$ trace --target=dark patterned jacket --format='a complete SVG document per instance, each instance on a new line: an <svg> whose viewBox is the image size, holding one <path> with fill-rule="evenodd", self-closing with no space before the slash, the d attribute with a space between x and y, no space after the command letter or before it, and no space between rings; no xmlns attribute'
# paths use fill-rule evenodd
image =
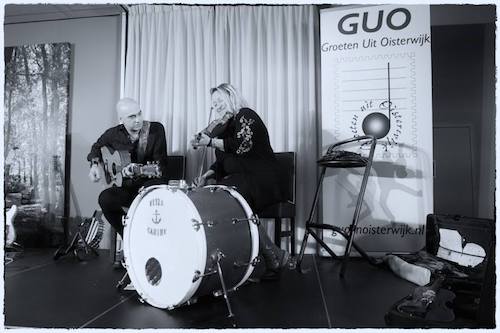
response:
<svg viewBox="0 0 500 333"><path fill-rule="evenodd" d="M257 113L248 108L242 108L234 117L230 119L226 131L218 137L224 141L224 151L216 150L216 161L210 168L215 171L217 183L236 187L239 192L243 195L253 209L258 211L267 206L279 202L284 201L288 198L287 173L278 162L271 147L267 128Z"/></svg>

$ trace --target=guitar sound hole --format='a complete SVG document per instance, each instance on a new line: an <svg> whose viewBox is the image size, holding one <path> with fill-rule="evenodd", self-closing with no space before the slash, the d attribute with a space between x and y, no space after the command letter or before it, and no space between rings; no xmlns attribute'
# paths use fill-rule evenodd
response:
<svg viewBox="0 0 500 333"><path fill-rule="evenodd" d="M151 258L146 262L145 271L148 282L152 285L155 286L159 284L161 280L162 274L161 266L158 260L154 258Z"/></svg>

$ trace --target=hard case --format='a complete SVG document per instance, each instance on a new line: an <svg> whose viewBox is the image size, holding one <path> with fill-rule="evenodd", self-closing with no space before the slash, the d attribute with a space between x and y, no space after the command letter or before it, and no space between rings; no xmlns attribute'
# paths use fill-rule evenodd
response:
<svg viewBox="0 0 500 333"><path fill-rule="evenodd" d="M405 313L398 310L400 304L411 298L409 295L395 303L386 314L385 320L388 325L394 327L448 327L452 328L461 327L477 327L490 328L495 327L494 317L495 309L494 289L495 283L495 224L493 220L450 215L428 214L426 224L426 240L425 251L434 256L446 256L447 251L457 253L443 247L441 238L443 232L448 234L458 232L461 238L462 252L457 255L478 259L479 256L467 252L467 250L479 246L484 250L484 258L479 258L482 262L474 266L464 266L452 261L440 258L444 263L452 265L469 276L465 278L447 276L441 287L453 292L456 296L450 306L456 317L453 321L427 320L421 316Z"/></svg>

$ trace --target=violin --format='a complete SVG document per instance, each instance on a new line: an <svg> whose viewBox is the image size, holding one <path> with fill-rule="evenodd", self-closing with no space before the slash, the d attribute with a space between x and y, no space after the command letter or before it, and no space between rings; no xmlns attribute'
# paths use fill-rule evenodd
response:
<svg viewBox="0 0 500 333"><path fill-rule="evenodd" d="M235 115L231 112L226 112L222 117L213 121L208 124L208 126L197 134L196 137L197 140L201 139L201 134L204 134L211 138L215 138L223 134L226 130L229 123L229 120Z"/></svg>

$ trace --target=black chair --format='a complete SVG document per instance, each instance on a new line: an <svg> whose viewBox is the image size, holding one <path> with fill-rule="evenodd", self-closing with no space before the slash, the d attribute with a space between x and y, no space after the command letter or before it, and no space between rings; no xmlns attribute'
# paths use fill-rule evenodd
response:
<svg viewBox="0 0 500 333"><path fill-rule="evenodd" d="M166 174L168 180L179 180L184 179L185 175L185 156L181 155L170 155L167 159L167 169Z"/></svg>
<svg viewBox="0 0 500 333"><path fill-rule="evenodd" d="M295 249L295 221L296 209L295 200L296 178L296 156L295 152L280 152L274 154L279 163L287 170L288 176L289 198L286 202L282 202L266 207L257 214L260 218L273 219L275 223L275 227L274 240L276 245L281 246L281 237L290 237L291 253L294 256L296 252ZM290 219L290 228L287 230L282 230L282 219Z"/></svg>
<svg viewBox="0 0 500 333"><path fill-rule="evenodd" d="M378 262L366 254L353 240L361 209L369 175L371 169L376 143L376 138L372 136L360 136L335 143L328 148L327 152L317 163L321 168L321 172L314 199L306 225L305 232L297 262L297 268L300 269L309 234L329 253L332 258L338 257L321 238L314 229L325 229L334 231L342 235L347 241L341 268L340 272L340 276L344 276L352 246L366 259L371 263L376 265ZM327 168L357 168L364 167L363 177L352 222L347 233L339 227L328 224L320 224L313 221L319 199L319 193L325 174ZM339 147L356 142L362 142L369 147L369 156L365 157L353 152L338 149Z"/></svg>

